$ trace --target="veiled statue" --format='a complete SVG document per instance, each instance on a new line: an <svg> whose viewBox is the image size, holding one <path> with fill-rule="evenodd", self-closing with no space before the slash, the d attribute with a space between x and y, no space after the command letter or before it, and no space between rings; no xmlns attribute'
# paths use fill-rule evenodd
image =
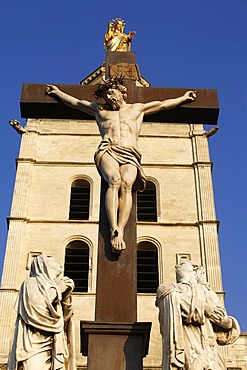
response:
<svg viewBox="0 0 247 370"><path fill-rule="evenodd" d="M56 370L61 369L72 370L76 370L75 359L75 352L74 335L72 317L73 314L71 293L74 288L74 281L66 277L61 277L62 269L55 259L42 254L34 259L31 265L30 276L23 283L20 289L18 299L16 304L17 316L13 341L8 363L8 370L20 369L27 370Z"/></svg>
<svg viewBox="0 0 247 370"><path fill-rule="evenodd" d="M204 269L200 266L195 264L190 261L188 261L176 266L176 275L177 283L164 284L160 285L157 292L156 305L159 309L160 330L163 338L162 370L173 370L177 369L186 370L221 370L225 369L218 350L218 345L223 345L232 344L238 337L240 333L240 329L237 320L227 314L225 309L219 300L216 294L210 287L206 280Z"/></svg>

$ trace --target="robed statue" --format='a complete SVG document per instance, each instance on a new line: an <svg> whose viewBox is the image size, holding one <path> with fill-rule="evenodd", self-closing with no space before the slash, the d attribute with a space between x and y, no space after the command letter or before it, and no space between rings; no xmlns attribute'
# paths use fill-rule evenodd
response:
<svg viewBox="0 0 247 370"><path fill-rule="evenodd" d="M239 337L240 329L236 319L227 315L226 311L216 294L210 287L206 279L204 269L200 266L188 261L176 266L176 273L177 283L163 284L159 286L157 293L156 305L159 309L159 315L160 329L163 339L162 370L221 370L225 369L219 353L218 346L223 345L232 344Z"/></svg>
<svg viewBox="0 0 247 370"><path fill-rule="evenodd" d="M107 31L105 35L104 46L107 51L122 52L130 51L130 47L132 39L136 32L132 30L129 34L125 34L124 31L125 24L124 20L120 19L121 18L117 18L110 22L108 23L108 27Z"/></svg>
<svg viewBox="0 0 247 370"><path fill-rule="evenodd" d="M66 277L61 277L62 269L55 259L42 254L34 259L31 265L30 276L23 283L20 289L18 299L16 304L17 316L13 341L8 363L7 370L76 370L74 334L72 318L73 313L71 293L74 288L74 281Z"/></svg>

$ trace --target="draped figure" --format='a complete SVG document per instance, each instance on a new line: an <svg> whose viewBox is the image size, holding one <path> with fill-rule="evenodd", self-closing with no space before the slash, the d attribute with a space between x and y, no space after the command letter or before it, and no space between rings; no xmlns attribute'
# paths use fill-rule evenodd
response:
<svg viewBox="0 0 247 370"><path fill-rule="evenodd" d="M72 318L73 314L71 292L74 287L73 280L66 277L60 278L62 269L54 258L42 254L34 259L31 266L30 275L23 283L20 289L16 305L17 316L13 341L8 363L8 370L22 369L25 370L57 370L61 369L72 370L76 370L75 361L75 353L74 334Z"/></svg>
<svg viewBox="0 0 247 370"><path fill-rule="evenodd" d="M121 18L117 18L110 22L108 23L108 27L107 31L105 35L104 45L106 50L108 51L121 52L125 52L130 51L130 47L132 39L136 32L132 30L129 34L125 34L124 31L125 24L124 20L120 19Z"/></svg>
<svg viewBox="0 0 247 370"><path fill-rule="evenodd" d="M157 292L156 305L159 309L160 330L163 338L163 347L162 370L173 370L177 369L186 370L221 370L225 369L223 361L220 357L218 350L218 345L225 345L233 343L238 337L240 333L240 329L237 320L227 314L223 306L220 302L216 294L210 287L205 278L205 273L201 266L196 265L190 262L186 262L176 267L177 283L164 284L160 285Z"/></svg>

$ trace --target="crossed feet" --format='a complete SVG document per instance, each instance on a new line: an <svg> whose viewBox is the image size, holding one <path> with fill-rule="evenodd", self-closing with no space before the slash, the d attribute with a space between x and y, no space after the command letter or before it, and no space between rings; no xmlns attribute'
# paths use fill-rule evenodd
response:
<svg viewBox="0 0 247 370"><path fill-rule="evenodd" d="M126 245L123 239L123 234L124 234L122 229L115 229L111 231L111 237L110 239L112 250L113 253L122 252L120 251L126 249Z"/></svg>

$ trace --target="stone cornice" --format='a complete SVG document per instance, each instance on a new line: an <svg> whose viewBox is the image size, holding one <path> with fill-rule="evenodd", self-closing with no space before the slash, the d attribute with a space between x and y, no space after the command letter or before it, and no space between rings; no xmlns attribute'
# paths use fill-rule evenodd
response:
<svg viewBox="0 0 247 370"><path fill-rule="evenodd" d="M0 288L0 293L7 293L5 292L10 293L17 293L20 291L17 289L12 288L14 289L11 288Z"/></svg>
<svg viewBox="0 0 247 370"><path fill-rule="evenodd" d="M161 222L163 221L153 222L137 221L137 225L148 225L153 227L162 226L170 226L174 227L179 226L196 226L196 227L200 225L210 224L218 226L220 223L220 221L218 220L197 220L199 221L191 222Z"/></svg>
<svg viewBox="0 0 247 370"><path fill-rule="evenodd" d="M98 224L98 220L71 220L59 219L55 220L41 219L32 219L24 217L21 217L9 216L7 217L8 221L21 221L29 223L49 223L70 224ZM137 221L137 225L147 225L155 227L162 226L195 226L207 224L214 224L218 226L220 222L219 220L197 220L199 221L191 222L165 222L161 221L153 222Z"/></svg>
<svg viewBox="0 0 247 370"><path fill-rule="evenodd" d="M33 158L16 158L16 162L19 163L31 163L35 165L56 166L85 166L90 167L95 166L94 160L85 162L86 161L47 161L37 160ZM161 168L159 167L167 168L184 168L205 167L211 167L213 166L213 162L209 161L211 162L203 162L183 163L179 164L171 163L156 163L155 166L151 163L148 163L142 162L142 167L148 168L149 167Z"/></svg>

